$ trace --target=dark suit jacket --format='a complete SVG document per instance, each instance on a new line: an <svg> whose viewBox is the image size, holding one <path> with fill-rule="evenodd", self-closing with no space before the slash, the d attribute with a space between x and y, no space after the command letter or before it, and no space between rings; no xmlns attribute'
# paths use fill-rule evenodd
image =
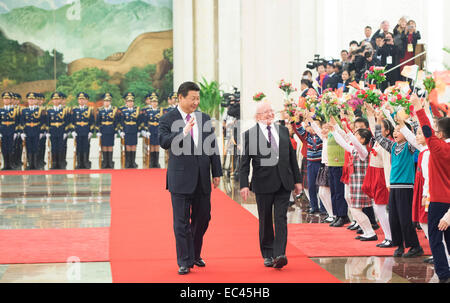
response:
<svg viewBox="0 0 450 303"><path fill-rule="evenodd" d="M300 172L295 151L292 146L287 128L283 126L275 126L279 135L279 157L277 162L275 152L268 154L271 147L258 124L243 134L244 140L243 144L244 148L241 158L240 171L240 188L248 187L255 193L262 194L278 192L281 184L288 191L293 190L296 183L301 183ZM251 183L249 184L250 165L252 165L253 170ZM271 165L266 165L270 162Z"/></svg>
<svg viewBox="0 0 450 303"><path fill-rule="evenodd" d="M199 127L199 139L197 148L192 138L188 133L187 137L183 135L183 130L185 123L178 109L176 109L162 116L160 121L159 134L159 138L160 144L163 149L169 150L169 156L166 187L171 193L186 194L193 194L199 182L204 193L207 194L211 192L211 176L216 177L222 176L222 171L220 157L215 135L214 130L211 124L211 120L208 115L198 111L194 113L198 122L195 127Z"/></svg>

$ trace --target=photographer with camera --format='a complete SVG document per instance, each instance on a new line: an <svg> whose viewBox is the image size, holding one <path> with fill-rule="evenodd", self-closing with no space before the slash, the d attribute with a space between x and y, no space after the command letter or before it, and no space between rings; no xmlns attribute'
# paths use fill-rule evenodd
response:
<svg viewBox="0 0 450 303"><path fill-rule="evenodd" d="M374 55L374 51L370 43L367 43L360 48L360 49L356 51L354 62L355 69L356 71L355 80L359 82L360 81L365 81L364 75L366 71L370 69L371 66L380 66L380 62Z"/></svg>
<svg viewBox="0 0 450 303"><path fill-rule="evenodd" d="M401 50L394 44L393 33L386 33L383 42L383 46L380 48L378 53L381 55L381 66L385 66L387 71L394 67L398 65L401 53ZM396 81L400 81L400 72L398 68L386 74L386 79L387 81L382 84L381 89L383 91L389 86L395 85Z"/></svg>
<svg viewBox="0 0 450 303"><path fill-rule="evenodd" d="M415 52L416 46L418 42L421 38L421 36L420 32L416 30L416 24L414 20L409 20L407 24L405 36L402 36L403 40L403 44L402 55L400 60L400 64L414 57L415 56ZM402 72L404 67L408 65L413 65L416 63L412 60L404 65L400 68L400 72Z"/></svg>
<svg viewBox="0 0 450 303"><path fill-rule="evenodd" d="M223 122L223 135L225 139L225 145L227 149L226 153L232 152L232 158L231 156L230 167L232 163L232 168L229 168L230 177L232 175L237 176L238 159L239 159L237 150L238 148L238 135L240 132L240 93L236 87L233 93L223 93L223 101L221 104L221 106L227 109ZM223 164L225 167L225 160Z"/></svg>

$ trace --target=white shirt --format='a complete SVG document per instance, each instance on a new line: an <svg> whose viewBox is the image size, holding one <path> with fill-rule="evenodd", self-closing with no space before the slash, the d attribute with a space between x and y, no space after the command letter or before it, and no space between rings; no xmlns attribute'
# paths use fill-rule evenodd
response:
<svg viewBox="0 0 450 303"><path fill-rule="evenodd" d="M194 127L192 128L194 137L193 139L196 146L198 145L199 132L199 128L198 127L195 112L190 114L194 119ZM180 107L178 107L178 109L182 117L184 122L187 124L186 118L188 114L183 111L182 111ZM190 135L190 133L186 134L184 134L185 136Z"/></svg>
<svg viewBox="0 0 450 303"><path fill-rule="evenodd" d="M278 147L279 147L279 136L276 128L274 124L270 124L271 128L272 139L274 139ZM269 142L268 132L267 125L260 122L258 122L258 124L260 127L264 135L268 142Z"/></svg>

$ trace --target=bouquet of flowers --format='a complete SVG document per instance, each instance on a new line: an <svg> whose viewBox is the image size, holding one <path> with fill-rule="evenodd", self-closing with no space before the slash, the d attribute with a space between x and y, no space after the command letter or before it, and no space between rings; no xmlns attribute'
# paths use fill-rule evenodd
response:
<svg viewBox="0 0 450 303"><path fill-rule="evenodd" d="M406 114L410 115L414 110L414 106L411 104L410 99L410 95L402 95L399 89L398 88L394 88L391 93L389 97L389 102L394 108L397 111L402 108L404 109Z"/></svg>
<svg viewBox="0 0 450 303"><path fill-rule="evenodd" d="M386 81L386 77L384 73L385 72L385 68L383 67L378 67L372 66L365 74L365 79L374 81L379 85L384 82Z"/></svg>
<svg viewBox="0 0 450 303"><path fill-rule="evenodd" d="M258 102L265 98L266 96L263 92L259 92L261 93L258 93L253 96L253 100L257 102Z"/></svg>
<svg viewBox="0 0 450 303"><path fill-rule="evenodd" d="M327 122L329 121L330 117L335 117L336 122L341 120L338 117L340 113L340 112L343 107L339 100L339 99L336 94L336 93L331 90L327 90L320 96L321 111L324 115L325 118Z"/></svg>
<svg viewBox="0 0 450 303"><path fill-rule="evenodd" d="M294 86L290 83L284 81L284 79L282 79L279 83L279 87L286 95L286 99L289 99L289 95L293 92L298 90L297 89L293 87Z"/></svg>
<svg viewBox="0 0 450 303"><path fill-rule="evenodd" d="M355 96L354 97L362 100L367 103L371 104L374 106L379 107L381 103L382 100L380 99L381 95L377 91L373 89L370 89L366 90L362 89L357 91Z"/></svg>
<svg viewBox="0 0 450 303"><path fill-rule="evenodd" d="M364 103L364 101L356 96L353 96L349 101L348 99L347 103L352 109L354 111L359 108L360 109Z"/></svg>
<svg viewBox="0 0 450 303"><path fill-rule="evenodd" d="M423 83L427 92L428 92L428 95L430 95L431 91L436 88L436 83L432 75L431 75L427 77L423 80Z"/></svg>
<svg viewBox="0 0 450 303"><path fill-rule="evenodd" d="M317 96L315 95L308 95L306 98L305 102L305 106L307 110L309 110L314 109L319 102L319 100Z"/></svg>
<svg viewBox="0 0 450 303"><path fill-rule="evenodd" d="M285 105L286 111L290 119L289 120L291 121L298 122L296 116L297 108L294 103L288 102Z"/></svg>

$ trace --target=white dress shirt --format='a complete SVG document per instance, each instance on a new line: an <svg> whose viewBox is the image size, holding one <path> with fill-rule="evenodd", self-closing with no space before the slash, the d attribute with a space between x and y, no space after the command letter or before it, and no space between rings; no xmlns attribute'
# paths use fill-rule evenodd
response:
<svg viewBox="0 0 450 303"><path fill-rule="evenodd" d="M271 128L272 139L274 139L278 147L279 147L279 136L276 128L274 124L270 124ZM258 123L264 135L268 142L269 142L268 132L267 125L263 123L259 122Z"/></svg>
<svg viewBox="0 0 450 303"><path fill-rule="evenodd" d="M190 114L192 119L193 117L194 119L194 123L195 123L192 129L193 131L193 139L196 146L198 145L199 131L199 126L198 126L195 112L194 112ZM178 107L178 109L182 117L184 122L187 124L186 118L188 114L183 111L182 111L180 107ZM184 134L185 136L190 135L190 133L186 134Z"/></svg>

